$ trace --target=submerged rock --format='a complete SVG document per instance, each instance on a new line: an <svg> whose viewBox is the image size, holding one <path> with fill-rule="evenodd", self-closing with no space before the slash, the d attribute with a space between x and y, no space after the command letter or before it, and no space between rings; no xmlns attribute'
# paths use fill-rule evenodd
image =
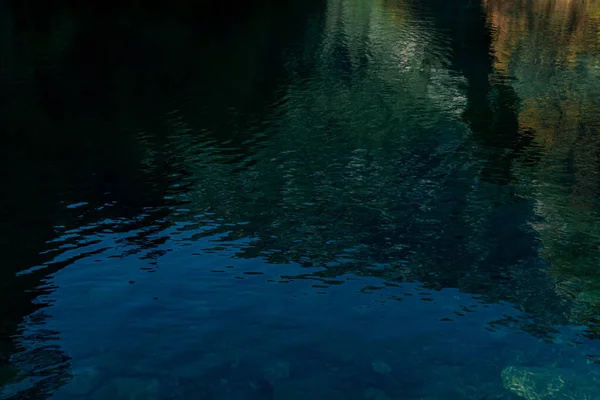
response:
<svg viewBox="0 0 600 400"><path fill-rule="evenodd" d="M530 400L552 399L563 400L584 400L600 398L600 390L594 386L593 380L584 374L568 370L552 368L533 368L511 366L504 369L501 374L504 387L511 392L523 398Z"/></svg>
<svg viewBox="0 0 600 400"><path fill-rule="evenodd" d="M385 375L387 375L391 373L392 369L388 364L382 361L378 361L380 362L373 362L372 364L373 370L377 373Z"/></svg>

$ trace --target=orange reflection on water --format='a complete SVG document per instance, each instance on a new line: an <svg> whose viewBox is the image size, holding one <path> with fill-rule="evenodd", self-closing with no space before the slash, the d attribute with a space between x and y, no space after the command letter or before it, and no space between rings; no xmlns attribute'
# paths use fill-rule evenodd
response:
<svg viewBox="0 0 600 400"><path fill-rule="evenodd" d="M600 239L598 190L600 186L598 167L600 163L600 61L600 0L484 0L488 23L492 32L492 51L495 57L494 67L499 78L507 78L521 100L519 115L519 126L523 134L531 134L537 151L543 156L535 167L519 171L534 182L531 195L536 205L536 211L545 223L535 225L542 244L541 254L552 264L551 273L558 278L557 289L565 295L600 305L600 297L590 295L600 289L600 273L596 272L600 254L598 243Z"/></svg>
<svg viewBox="0 0 600 400"><path fill-rule="evenodd" d="M522 129L535 130L537 142L551 148L556 140L559 146L572 144L577 126L582 122L595 123L587 117L593 114L592 97L598 94L594 80L600 77L600 1L596 0L485 0L488 22L494 33L492 47L495 57L495 69L500 75L516 77L515 88L523 101L523 109L519 116Z"/></svg>

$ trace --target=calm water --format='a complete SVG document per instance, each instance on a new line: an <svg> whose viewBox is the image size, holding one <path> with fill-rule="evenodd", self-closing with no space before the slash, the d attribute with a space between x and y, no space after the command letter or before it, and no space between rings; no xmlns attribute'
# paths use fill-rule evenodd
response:
<svg viewBox="0 0 600 400"><path fill-rule="evenodd" d="M72 2L5 2L0 7L0 119L1 139L0 399L113 400L212 399L240 400L367 399L600 399L600 59L600 0L334 0L248 3L201 7L190 1L175 0L159 8L107 3L89 10Z"/></svg>

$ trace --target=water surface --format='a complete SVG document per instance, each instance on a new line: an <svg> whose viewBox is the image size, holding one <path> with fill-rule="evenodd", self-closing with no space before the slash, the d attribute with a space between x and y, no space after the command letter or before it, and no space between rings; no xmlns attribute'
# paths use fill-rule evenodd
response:
<svg viewBox="0 0 600 400"><path fill-rule="evenodd" d="M0 34L1 218L3 266L0 272L0 399L415 399L600 398L599 261L600 2L559 0L337 0L202 7L180 0L159 8L107 3L92 9L67 2L45 4L5 3ZM544 393L559 377L565 384ZM535 376L535 385L522 376Z"/></svg>

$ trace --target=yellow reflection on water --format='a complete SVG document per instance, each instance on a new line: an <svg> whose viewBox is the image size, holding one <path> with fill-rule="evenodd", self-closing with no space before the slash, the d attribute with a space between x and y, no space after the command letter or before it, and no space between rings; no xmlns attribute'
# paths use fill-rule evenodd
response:
<svg viewBox="0 0 600 400"><path fill-rule="evenodd" d="M521 100L519 126L524 135L529 133L542 156L535 168L522 167L520 171L533 181L532 193L538 215L542 217L544 223L534 224L542 244L542 256L552 263L551 272L557 279L557 291L591 305L600 304L600 274L597 270L600 254L599 204L597 199L600 182L598 170L600 161L600 0L484 0L489 25L492 31L492 48L495 58L495 70L499 76L512 78L510 82Z"/></svg>
<svg viewBox="0 0 600 400"><path fill-rule="evenodd" d="M590 97L597 94L597 80L600 76L600 0L485 0L488 21L493 31L492 47L495 57L495 69L501 74L517 78L515 85L518 93L523 102L523 109L520 115L521 127L535 130L537 141L551 148L556 140L568 143L574 139L571 135L582 118L591 117Z"/></svg>

